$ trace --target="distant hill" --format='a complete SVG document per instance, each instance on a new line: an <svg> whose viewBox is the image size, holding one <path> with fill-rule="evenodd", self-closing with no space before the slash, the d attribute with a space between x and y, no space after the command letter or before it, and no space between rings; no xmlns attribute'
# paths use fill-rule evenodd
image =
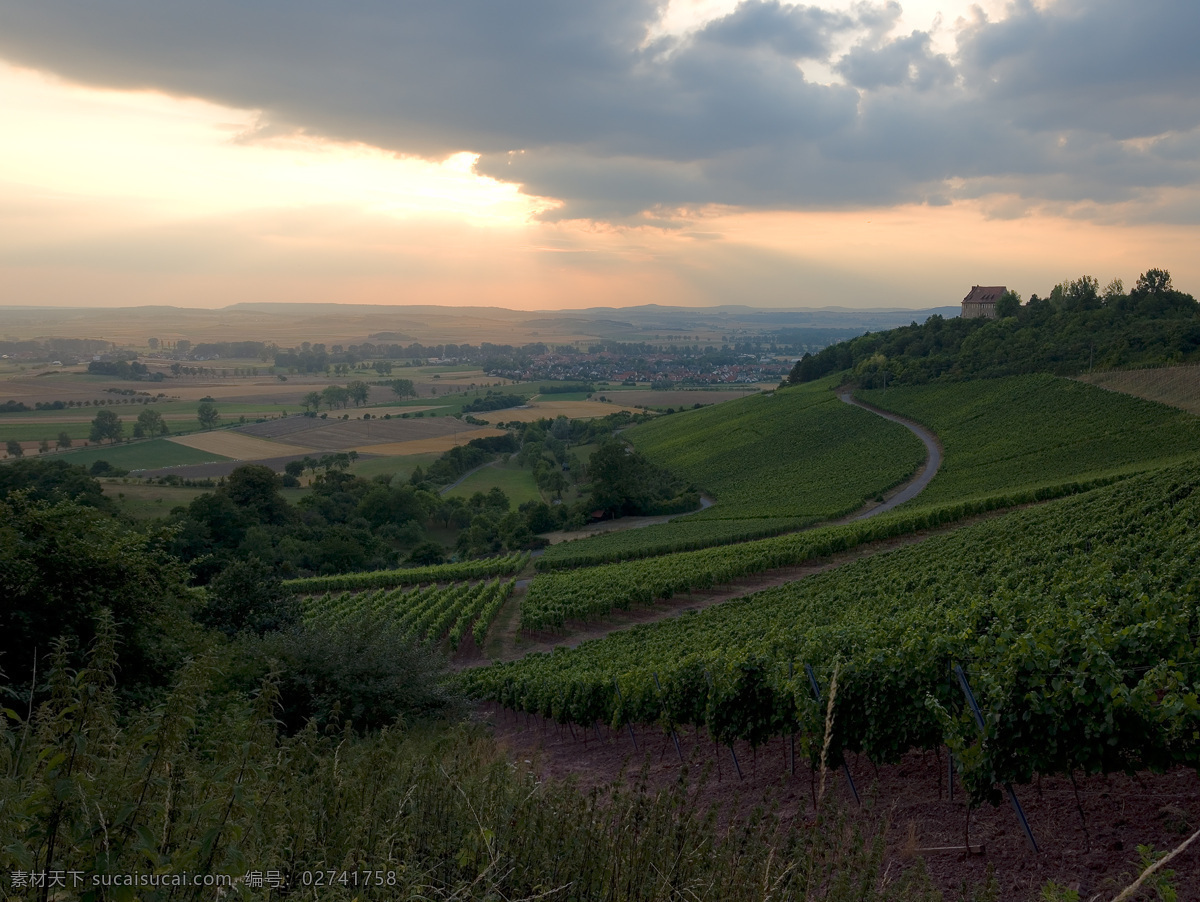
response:
<svg viewBox="0 0 1200 902"><path fill-rule="evenodd" d="M1088 276L1056 286L1047 299L1035 295L1023 306L1014 296L1008 315L997 319L967 319L932 316L925 322L852 338L803 357L788 376L791 383L806 383L844 370L863 387L875 388L893 384L919 384L937 380L989 377L1041 372L1061 375L1134 366L1200 361L1200 307L1193 296L1174 289L1167 271L1148 270L1127 295L1116 282L1102 292L1097 281Z"/></svg>

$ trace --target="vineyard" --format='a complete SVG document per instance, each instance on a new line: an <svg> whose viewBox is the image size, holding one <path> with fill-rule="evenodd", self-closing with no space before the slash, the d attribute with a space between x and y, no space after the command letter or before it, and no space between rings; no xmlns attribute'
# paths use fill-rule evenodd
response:
<svg viewBox="0 0 1200 902"><path fill-rule="evenodd" d="M756 541L565 571L538 574L521 603L521 628L533 630L560 629L570 620L584 621L692 591L703 590L775 568L799 565L869 543L946 525L983 513L1082 492L1118 479L1112 476L1083 482L1072 482L935 506L899 510L874 518Z"/></svg>
<svg viewBox="0 0 1200 902"><path fill-rule="evenodd" d="M995 493L1052 486L1059 483L1147 469L1200 452L1200 419L1166 406L1107 391L1072 380L1045 375L1034 375L956 383L857 392L858 396L872 404L918 421L936 433L945 450L944 462L935 479L915 503L925 505L983 497Z"/></svg>
<svg viewBox="0 0 1200 902"><path fill-rule="evenodd" d="M514 590L516 580L494 581L472 584L457 584L405 590L401 588L358 592L331 592L321 596L309 596L303 600L304 620L317 627L335 624L347 619L367 615L385 618L395 623L406 633L431 645L448 639L450 651L456 651L469 629L477 646L482 647L495 616Z"/></svg>
<svg viewBox="0 0 1200 902"><path fill-rule="evenodd" d="M514 552L504 556L432 566L363 572L296 579L284 581L284 588L293 593L301 595L328 592L381 589L435 582L447 582L517 574L527 566L530 556L528 552Z"/></svg>
<svg viewBox="0 0 1200 902"><path fill-rule="evenodd" d="M651 460L714 497L717 503L710 509L650 528L637 537L613 534L579 540L550 548L539 562L540 569L603 563L760 538L847 514L907 479L920 466L925 454L922 443L905 428L838 401L827 381L660 418L627 430L624 435Z"/></svg>
<svg viewBox="0 0 1200 902"><path fill-rule="evenodd" d="M827 724L803 673L811 664L825 685L836 675L831 749L862 751L878 762L891 762L910 749L952 748L973 800L994 800L996 782L1028 782L1035 773L1104 772L1200 763L1200 609L1200 545L1195 538L1200 519L1200 464L1194 461L959 529L950 534L724 605L614 634L601 640L463 674L463 686L473 695L570 723L701 725L718 741L746 740L757 746L772 737L794 734L810 755L818 753ZM947 678L952 665L962 664L982 707L987 736L981 739L959 691Z"/></svg>
<svg viewBox="0 0 1200 902"><path fill-rule="evenodd" d="M797 530L807 525L806 521L790 518L773 518L726 520L703 520L688 516L667 523L630 530L621 530L581 540L565 542L550 546L535 563L536 570L544 571L632 560L763 538Z"/></svg>

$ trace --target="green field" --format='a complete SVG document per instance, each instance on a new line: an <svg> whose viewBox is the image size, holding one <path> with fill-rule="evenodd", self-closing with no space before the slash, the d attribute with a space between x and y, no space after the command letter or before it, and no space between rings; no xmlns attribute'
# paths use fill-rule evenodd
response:
<svg viewBox="0 0 1200 902"><path fill-rule="evenodd" d="M350 473L369 480L377 476L390 476L395 483L407 481L417 467L424 469L440 457L438 453L428 453L413 455L360 459L351 464Z"/></svg>
<svg viewBox="0 0 1200 902"><path fill-rule="evenodd" d="M73 464L89 466L97 460L104 460L116 467L129 470L150 469L218 462L231 459L214 453L197 450L162 438L123 444L96 446L53 454L52 458L66 461Z"/></svg>
<svg viewBox="0 0 1200 902"><path fill-rule="evenodd" d="M635 722L704 725L717 740L745 739L754 744L798 730L819 744L826 719L810 697L802 665L813 665L825 683L838 668L834 746L863 751L875 762L894 761L911 749L956 748L964 780L977 801L991 795L996 779L1028 782L1034 773L1101 772L1185 764L1192 767L1200 754L1200 709L1193 689L1200 677L1196 619L1200 464L1195 461L960 529L954 533L693 614L619 632L599 640L472 672L462 680L474 695L578 724ZM965 664L989 725L984 745L947 676L950 664Z"/></svg>
<svg viewBox="0 0 1200 902"><path fill-rule="evenodd" d="M520 467L514 463L503 463L497 462L482 467L462 480L458 485L446 492L447 496L467 498L477 492L486 493L495 486L501 488L509 498L514 509L524 502L543 500L530 469Z"/></svg>
<svg viewBox="0 0 1200 902"><path fill-rule="evenodd" d="M1073 380L1046 375L1029 375L966 382L857 392L863 400L918 421L937 433L946 454L939 473L913 505L931 505L1136 471L1163 465L1200 451L1200 418L1168 406L1108 391Z"/></svg>
<svg viewBox="0 0 1200 902"><path fill-rule="evenodd" d="M76 445L90 438L91 421L69 423L49 421L45 424L36 423L14 424L0 424L0 439L5 440L12 438L23 442L47 440L54 446L60 432L66 432ZM165 419L170 435L180 435L202 431L202 427L196 419L181 420ZM136 416L120 416L124 426L124 434L126 438L132 437ZM229 419L223 417L220 423L224 425L230 423Z"/></svg>

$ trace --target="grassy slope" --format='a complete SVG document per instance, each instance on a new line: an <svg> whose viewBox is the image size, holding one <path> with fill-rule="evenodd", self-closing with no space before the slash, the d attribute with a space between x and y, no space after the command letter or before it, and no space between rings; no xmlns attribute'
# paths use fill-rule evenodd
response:
<svg viewBox="0 0 1200 902"><path fill-rule="evenodd" d="M925 424L939 436L945 451L944 464L932 483L912 505L931 505L1145 469L1163 465L1200 451L1200 419L1174 408L1103 390L1071 380L1047 375L1030 375L959 383L858 392L862 399Z"/></svg>
<svg viewBox="0 0 1200 902"><path fill-rule="evenodd" d="M509 498L513 508L527 501L542 501L541 495L535 483L531 470L519 467L514 463L496 463L481 468L467 477L458 485L445 494L449 496L468 498L476 492L487 492L494 487L500 487Z"/></svg>
<svg viewBox="0 0 1200 902"><path fill-rule="evenodd" d="M904 428L839 401L825 384L816 384L676 414L629 430L627 436L648 458L708 491L719 503L702 515L706 519L789 517L817 520L852 511L872 496L907 478L925 458L921 442Z"/></svg>

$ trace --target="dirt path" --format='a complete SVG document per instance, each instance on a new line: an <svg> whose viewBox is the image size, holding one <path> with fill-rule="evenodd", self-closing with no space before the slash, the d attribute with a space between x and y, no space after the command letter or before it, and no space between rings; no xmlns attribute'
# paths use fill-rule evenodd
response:
<svg viewBox="0 0 1200 902"><path fill-rule="evenodd" d="M863 519L886 512L914 498L929 485L939 469L943 458L943 450L937 436L921 424L856 399L848 389L838 393L839 401L856 406L903 426L915 434L925 446L927 453L926 461L910 480L887 495L882 503L870 506L840 522L847 522Z"/></svg>

